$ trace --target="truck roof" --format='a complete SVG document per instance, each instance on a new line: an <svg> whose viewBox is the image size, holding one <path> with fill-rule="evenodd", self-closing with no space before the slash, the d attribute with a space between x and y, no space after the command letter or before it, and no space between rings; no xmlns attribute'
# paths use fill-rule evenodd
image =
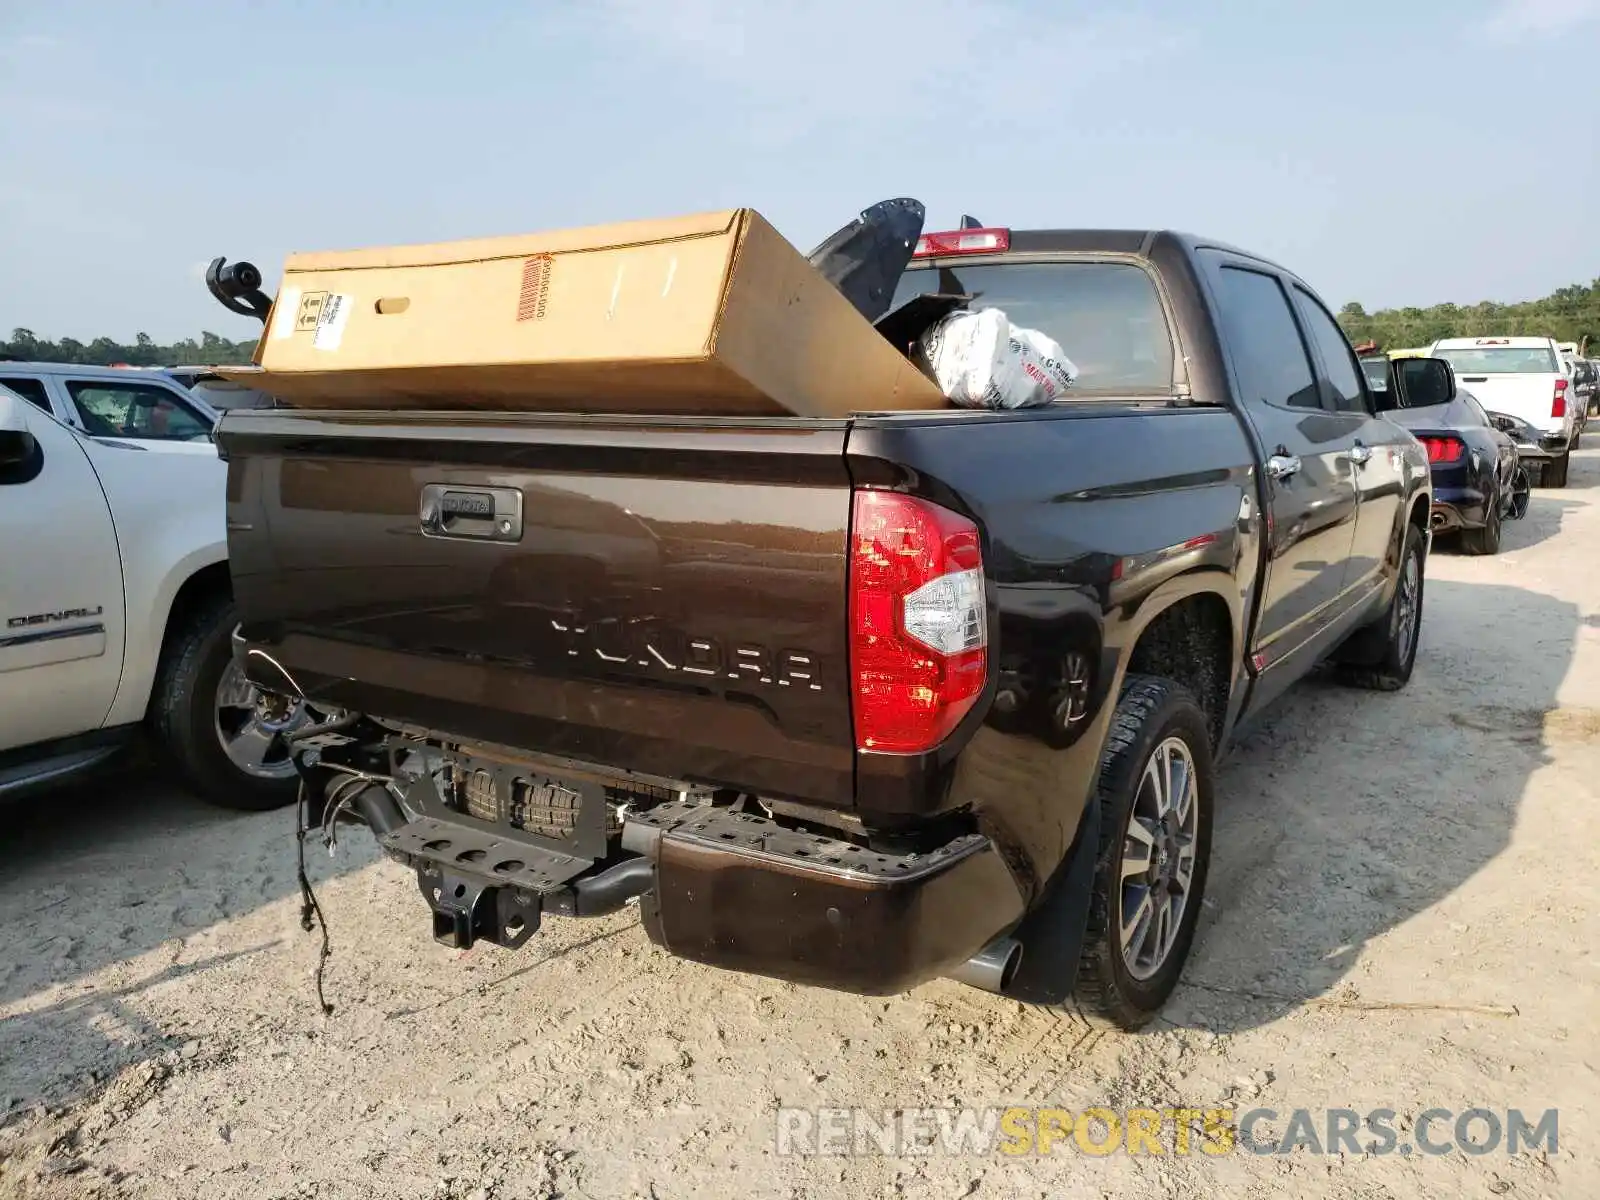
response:
<svg viewBox="0 0 1600 1200"><path fill-rule="evenodd" d="M912 260L911 268L967 262L997 261L1034 255L1077 254L1121 254L1152 261L1159 269L1177 260L1193 262L1198 251L1211 250L1253 262L1314 289L1298 273L1276 262L1221 240L1170 229L1017 229L997 225L1006 232L1009 247L1002 251L920 255Z"/></svg>
<svg viewBox="0 0 1600 1200"><path fill-rule="evenodd" d="M1516 349L1547 348L1553 344L1553 339L1546 336L1490 336L1486 337L1461 337L1441 339L1433 344L1433 349L1463 349L1500 347Z"/></svg>
<svg viewBox="0 0 1600 1200"><path fill-rule="evenodd" d="M60 362L49 362L8 360L0 365L0 370L37 375L55 375L64 374L82 378L127 380L131 377L136 378L138 373L155 372L164 372L165 368L154 367L110 366Z"/></svg>
<svg viewBox="0 0 1600 1200"><path fill-rule="evenodd" d="M1149 256L1160 242L1175 244L1186 250L1209 249L1221 250L1236 256L1268 262L1260 256L1220 240L1171 229L1009 229L1010 253L1102 252ZM1278 269L1286 269L1273 262Z"/></svg>

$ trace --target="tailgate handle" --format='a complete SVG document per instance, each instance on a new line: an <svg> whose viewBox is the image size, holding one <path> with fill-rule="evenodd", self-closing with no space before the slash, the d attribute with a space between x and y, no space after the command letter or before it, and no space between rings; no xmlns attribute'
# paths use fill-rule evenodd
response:
<svg viewBox="0 0 1600 1200"><path fill-rule="evenodd" d="M421 533L430 537L516 542L521 539L523 526L522 495L519 489L473 487L436 483L422 487L420 503Z"/></svg>

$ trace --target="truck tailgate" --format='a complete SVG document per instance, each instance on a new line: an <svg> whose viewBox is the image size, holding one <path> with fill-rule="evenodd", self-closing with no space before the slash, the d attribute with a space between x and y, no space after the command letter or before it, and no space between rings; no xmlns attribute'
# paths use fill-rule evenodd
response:
<svg viewBox="0 0 1600 1200"><path fill-rule="evenodd" d="M1553 416L1553 401L1557 376L1549 374L1474 374L1464 371L1459 377L1460 386L1469 392L1486 411L1513 416L1545 432L1558 432L1564 428L1564 417Z"/></svg>
<svg viewBox="0 0 1600 1200"><path fill-rule="evenodd" d="M851 503L843 421L740 421L505 414L405 414L240 410L224 418L218 440L229 463L229 550L244 638L271 656L251 655L248 672L262 686L283 689L273 661L313 700L460 737L674 778L841 806L851 803L854 754L848 689L847 542Z"/></svg>

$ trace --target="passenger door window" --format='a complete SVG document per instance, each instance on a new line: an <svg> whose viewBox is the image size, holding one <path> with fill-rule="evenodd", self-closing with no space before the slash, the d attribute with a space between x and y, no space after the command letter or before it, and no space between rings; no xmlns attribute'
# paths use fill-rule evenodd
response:
<svg viewBox="0 0 1600 1200"><path fill-rule="evenodd" d="M1322 402L1306 347L1281 284L1271 275L1244 268L1224 265L1218 272L1220 283L1220 323L1230 348L1244 401L1300 408L1321 408Z"/></svg>
<svg viewBox="0 0 1600 1200"><path fill-rule="evenodd" d="M1316 298L1302 288L1296 287L1301 314L1323 364L1327 392L1326 405L1338 411L1358 413L1367 411L1367 403L1361 384L1361 374L1357 360L1341 329Z"/></svg>
<svg viewBox="0 0 1600 1200"><path fill-rule="evenodd" d="M191 441L207 438L211 432L210 424L166 389L150 385L114 383L95 381L71 381L66 385L86 431L91 436L151 440Z"/></svg>

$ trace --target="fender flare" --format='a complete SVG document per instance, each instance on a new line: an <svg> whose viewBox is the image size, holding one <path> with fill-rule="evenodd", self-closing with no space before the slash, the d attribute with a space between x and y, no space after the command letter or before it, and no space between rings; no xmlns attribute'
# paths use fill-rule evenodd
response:
<svg viewBox="0 0 1600 1200"><path fill-rule="evenodd" d="M175 600L183 588L202 571L228 562L226 540L220 540L197 547L171 564L147 599L129 595L126 600L130 617L142 607L146 616L141 627L136 627L131 619L128 623L124 668L107 724L131 723L144 718L160 666Z"/></svg>
<svg viewBox="0 0 1600 1200"><path fill-rule="evenodd" d="M1240 596L1238 582L1226 571L1216 567L1199 567L1162 582L1146 595L1129 618L1114 626L1108 621L1103 651L1103 664L1107 669L1107 686L1099 700L1113 703L1121 688L1133 652L1143 635L1155 620L1181 602L1200 595L1214 595L1225 604L1229 617L1230 648L1228 670L1230 716L1242 672L1246 639L1244 599Z"/></svg>

